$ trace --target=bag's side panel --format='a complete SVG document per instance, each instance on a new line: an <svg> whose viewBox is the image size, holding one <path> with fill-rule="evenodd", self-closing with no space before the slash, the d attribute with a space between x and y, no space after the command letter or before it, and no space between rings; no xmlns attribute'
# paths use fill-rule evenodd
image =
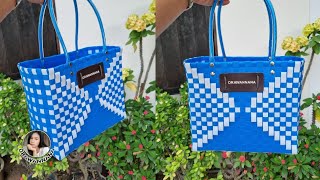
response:
<svg viewBox="0 0 320 180"><path fill-rule="evenodd" d="M72 61L72 66L67 68L67 71L60 70L60 74L55 72L56 81L62 89L57 91L57 96L61 97L61 101L56 102L56 106L60 108L55 114L59 116L60 120L57 119L57 134L59 146L58 145L59 152L57 156L58 159L62 159L74 150L84 143L88 141L125 118L124 89L122 78L122 60L120 48L106 53L101 52L101 47L85 48L86 53L80 52L78 58ZM99 63L103 63L105 78L87 85L82 88L79 88L77 78L75 74L82 69ZM69 76L70 72L74 72L72 76ZM63 77L68 75L67 80Z"/></svg>
<svg viewBox="0 0 320 180"><path fill-rule="evenodd" d="M50 138L51 148L55 148L57 146L57 142L54 141L57 139L57 136L52 129L56 129L56 120L54 114L54 107L52 97L55 93L51 86L54 86L53 82L50 80L51 78L47 69L25 68L21 66L18 66L22 79L23 86L25 91L29 115L31 128L33 130L41 130L47 133Z"/></svg>
<svg viewBox="0 0 320 180"><path fill-rule="evenodd" d="M84 143L124 119L126 115L125 109L124 92L124 87L122 77L122 59L120 47L108 47L108 53L102 52L102 46L83 48L76 52L69 53L71 60L71 64L60 64L56 66L49 64L55 62L52 57L48 65L53 68L46 69L18 67L22 76L22 80L27 97L28 107L32 129L46 131L50 137L51 146L54 150L54 156L60 160ZM76 73L84 68L103 63L104 78L88 84L82 88L79 88ZM30 65L24 62L23 65L39 67L40 60L38 61L32 61Z"/></svg>
<svg viewBox="0 0 320 180"><path fill-rule="evenodd" d="M271 152L297 154L297 138L298 132L299 106L303 61L278 61L275 66L271 68L270 63L265 61L251 61L227 62L216 62L214 68L209 66L209 56L206 61L194 63L185 63L186 74L188 81L189 100L193 149L198 151L207 150L235 151L258 152ZM220 88L219 75L223 73L263 73L265 78L263 92L241 92L221 93ZM274 69L275 74L271 74L271 69ZM214 76L209 75L211 72L215 72Z"/></svg>

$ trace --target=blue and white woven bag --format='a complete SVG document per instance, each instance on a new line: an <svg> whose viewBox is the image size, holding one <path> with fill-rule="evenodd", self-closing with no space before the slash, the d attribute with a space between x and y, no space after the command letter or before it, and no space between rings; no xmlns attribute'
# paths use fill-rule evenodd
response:
<svg viewBox="0 0 320 180"><path fill-rule="evenodd" d="M124 89L122 77L122 65L121 48L117 46L106 46L105 34L100 16L92 0L87 0L93 9L97 17L101 30L103 42L103 46L95 46L78 49L78 11L76 0L74 0L76 16L76 51L72 52L68 52L57 25L54 13L52 0L47 0L42 7L39 20L38 35L40 58L19 63L18 67L21 75L29 111L31 126L32 130L43 130L49 135L51 142L51 147L54 151L54 155L59 161L81 145L112 126L124 119L126 115L125 110L124 93ZM51 20L55 29L63 50L64 54L48 57L44 57L43 48L43 21L44 13L48 3Z"/></svg>
<svg viewBox="0 0 320 180"><path fill-rule="evenodd" d="M209 36L210 56L195 57L185 60L184 63L188 85L189 101L192 141L192 150L197 151L215 150L220 151L249 152L268 152L290 154L297 154L298 145L299 106L301 91L301 82L303 73L304 59L299 57L287 56L276 56L277 29L275 13L270 0L263 0L268 10L270 29L269 52L268 57L226 57L221 32L220 19L222 3L218 7L218 32L223 56L214 56L213 29L213 21L214 11L219 1L215 0L210 13Z"/></svg>

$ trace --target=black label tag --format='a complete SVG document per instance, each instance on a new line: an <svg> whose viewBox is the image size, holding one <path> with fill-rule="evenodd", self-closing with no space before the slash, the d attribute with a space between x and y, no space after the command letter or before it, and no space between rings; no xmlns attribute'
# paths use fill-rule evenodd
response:
<svg viewBox="0 0 320 180"><path fill-rule="evenodd" d="M93 65L83 69L77 72L77 79L79 88L82 88L87 85L94 82L105 78L103 63L98 63L100 64Z"/></svg>
<svg viewBox="0 0 320 180"><path fill-rule="evenodd" d="M232 73L228 74L220 74L220 88L221 92L262 92L264 88L264 75L261 73Z"/></svg>

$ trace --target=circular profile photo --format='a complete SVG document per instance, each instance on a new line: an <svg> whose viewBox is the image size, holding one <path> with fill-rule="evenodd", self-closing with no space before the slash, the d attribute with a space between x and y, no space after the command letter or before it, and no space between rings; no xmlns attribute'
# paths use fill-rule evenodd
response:
<svg viewBox="0 0 320 180"><path fill-rule="evenodd" d="M48 135L44 132L43 131L35 130L36 131L32 131L27 134L24 139L24 143L23 150L28 154L33 157L40 157L44 156L49 152L50 148L50 139Z"/></svg>

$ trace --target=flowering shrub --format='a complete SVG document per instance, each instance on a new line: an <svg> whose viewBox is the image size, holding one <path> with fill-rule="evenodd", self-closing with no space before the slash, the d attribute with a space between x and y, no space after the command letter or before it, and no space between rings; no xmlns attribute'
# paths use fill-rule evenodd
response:
<svg viewBox="0 0 320 180"><path fill-rule="evenodd" d="M300 56L304 56L309 55L305 52L307 52L307 50L311 48L314 53L315 51L315 54L320 54L320 18L313 23L309 24L308 24L303 28L303 32L301 33L304 35L298 36L295 40L294 38L290 36L285 38L283 42L282 43L282 48L283 50L287 50L286 55Z"/></svg>
<svg viewBox="0 0 320 180"><path fill-rule="evenodd" d="M45 179L56 172L61 171L65 171L68 169L69 165L67 158L62 159L64 160L58 161L54 159L56 158L51 158L49 161L39 164L34 165L32 172L33 171L32 177L37 177L41 179ZM26 180L26 176L22 176L24 180L25 178Z"/></svg>
<svg viewBox="0 0 320 180"><path fill-rule="evenodd" d="M4 166L4 162L1 158L7 155L11 157L11 163L15 162L20 164L22 158L19 152L19 148L22 148L22 144L24 136L29 130L29 122L26 103L25 96L23 92L23 88L16 83L11 79L4 76L5 75L0 74L0 143L0 172Z"/></svg>
<svg viewBox="0 0 320 180"><path fill-rule="evenodd" d="M106 131L95 139L95 143L99 148L101 153L98 158L101 161L108 171L108 179L154 179L156 174L161 170L163 160L159 141L157 138L157 130L153 128L155 115L151 109L152 107L148 96L144 97L140 97L134 100L128 100L126 103L127 119Z"/></svg>
<svg viewBox="0 0 320 180"><path fill-rule="evenodd" d="M165 92L161 92L158 88L157 93L156 119L155 126L159 131L159 139L161 139L161 147L163 151L163 158L165 158L165 168L163 171L166 179L201 179L208 178L208 170L212 169L214 164L217 160L216 154L212 152L191 152L191 141L189 113L188 106L186 84L180 86L181 87L180 91L181 99L179 100L171 96ZM217 178L222 180L222 174Z"/></svg>
<svg viewBox="0 0 320 180"><path fill-rule="evenodd" d="M153 0L149 8L149 12L145 13L139 17L139 15L135 14L130 15L127 20L126 24L126 28L131 31L129 35L129 41L127 42L127 46L128 44L132 44L135 50L137 49L137 42L139 42L142 38L147 36L149 35L153 35L155 34L153 31L155 27L156 18L155 13L156 9L155 8L155 0Z"/></svg>

